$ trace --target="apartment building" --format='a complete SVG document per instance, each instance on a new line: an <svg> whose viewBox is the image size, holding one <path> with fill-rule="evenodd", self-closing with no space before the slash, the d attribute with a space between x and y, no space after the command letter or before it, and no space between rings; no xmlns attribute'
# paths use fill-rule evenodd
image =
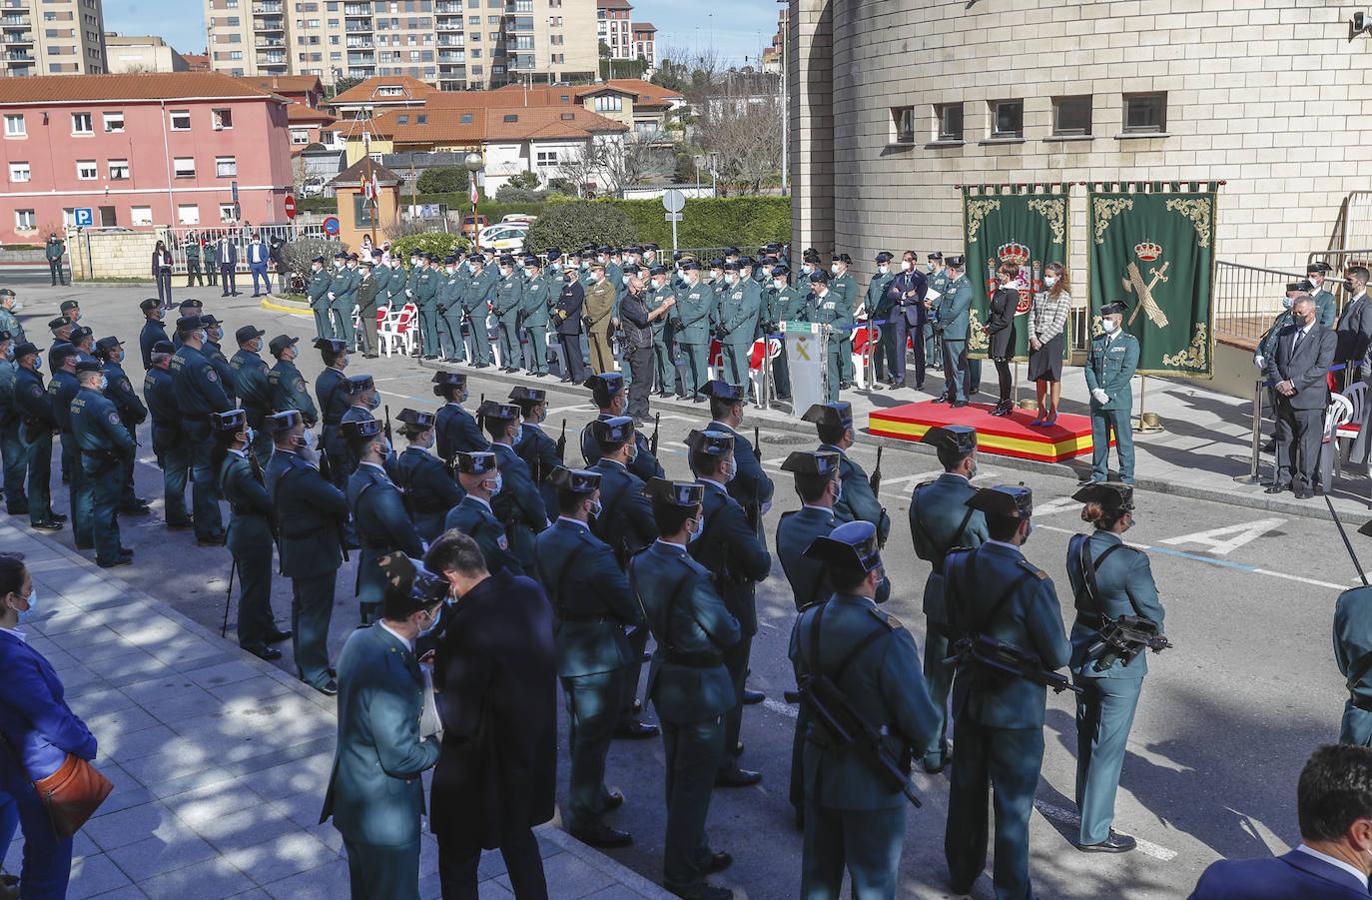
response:
<svg viewBox="0 0 1372 900"><path fill-rule="evenodd" d="M632 56L636 59L644 59L647 63L648 67L644 74L646 78L656 69L655 42L656 27L651 23L647 22L634 22L631 27L632 41Z"/></svg>
<svg viewBox="0 0 1372 900"><path fill-rule="evenodd" d="M55 74L99 74L107 72L103 14L101 0L20 0L0 0L0 56L4 57L0 76L31 76Z"/></svg>
<svg viewBox="0 0 1372 900"><path fill-rule="evenodd" d="M172 72L189 71L189 65L184 57L160 37L147 35L123 35L110 31L105 36L108 69L111 74L150 72Z"/></svg>
<svg viewBox="0 0 1372 900"><path fill-rule="evenodd" d="M634 59L632 42L631 21L632 5L626 0L597 0L597 18L596 22L598 42L608 47L608 54L610 59Z"/></svg>
<svg viewBox="0 0 1372 900"><path fill-rule="evenodd" d="M548 83L593 78L597 63L592 0L204 0L210 65L216 71L238 76L311 75L330 85L341 79L403 76L451 90L482 89L512 83Z"/></svg>

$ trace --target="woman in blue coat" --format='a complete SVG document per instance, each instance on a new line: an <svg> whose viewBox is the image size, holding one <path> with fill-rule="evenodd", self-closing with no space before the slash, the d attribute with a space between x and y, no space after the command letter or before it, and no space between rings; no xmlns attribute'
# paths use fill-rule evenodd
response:
<svg viewBox="0 0 1372 900"><path fill-rule="evenodd" d="M98 743L83 722L65 705L63 685L47 660L28 644L22 625L32 621L39 608L39 597L29 573L19 558L4 556L0 558L0 670L6 674L0 680L0 795L12 798L24 836L20 891L25 900L59 900L66 895L72 856L72 838L57 838L47 811L33 784L57 773L72 755L89 761L95 758ZM7 849L9 836L0 832L0 854Z"/></svg>

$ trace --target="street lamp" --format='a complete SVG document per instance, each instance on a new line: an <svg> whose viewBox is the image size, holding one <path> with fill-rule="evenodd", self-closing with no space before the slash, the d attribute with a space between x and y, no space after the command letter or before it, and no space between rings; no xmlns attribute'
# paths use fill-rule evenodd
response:
<svg viewBox="0 0 1372 900"><path fill-rule="evenodd" d="M464 167L469 171L470 195L473 212L473 236L474 242L479 231L477 213L478 192L476 175L484 166L484 161L482 155L476 152L470 152L465 155L463 162Z"/></svg>

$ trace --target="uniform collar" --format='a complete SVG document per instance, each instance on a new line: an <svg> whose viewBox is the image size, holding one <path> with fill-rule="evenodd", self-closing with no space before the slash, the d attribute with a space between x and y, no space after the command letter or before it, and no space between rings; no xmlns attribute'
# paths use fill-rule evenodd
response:
<svg viewBox="0 0 1372 900"><path fill-rule="evenodd" d="M728 492L726 487L718 482L707 478L698 478L697 482L708 488L712 488L722 494L728 497Z"/></svg>
<svg viewBox="0 0 1372 900"><path fill-rule="evenodd" d="M493 510L489 502L486 500L469 493L470 494L465 495L464 500L470 500L480 505L493 514Z"/></svg>
<svg viewBox="0 0 1372 900"><path fill-rule="evenodd" d="M1361 885L1367 886L1369 882L1368 876L1364 873L1348 863L1314 849L1302 843L1297 846L1296 851L1306 854L1327 864L1338 868L1350 874L1357 879Z"/></svg>
<svg viewBox="0 0 1372 900"><path fill-rule="evenodd" d="M684 545L678 544L659 538L655 540L653 547L662 552L674 556L683 557L687 554L687 550Z"/></svg>
<svg viewBox="0 0 1372 900"><path fill-rule="evenodd" d="M556 521L559 524L565 524L569 527L579 529L590 533L589 525L586 523L572 517L566 516L559 516Z"/></svg>
<svg viewBox="0 0 1372 900"><path fill-rule="evenodd" d="M983 546L995 548L997 552L1004 554L1009 554L1018 557L1023 557L1022 549L1018 546L1007 542L992 539L988 539L981 545Z"/></svg>
<svg viewBox="0 0 1372 900"><path fill-rule="evenodd" d="M835 514L832 508L809 504L802 504L801 510L811 510L831 520L835 519Z"/></svg>
<svg viewBox="0 0 1372 900"><path fill-rule="evenodd" d="M367 461L359 461L359 467L363 466L367 466L375 470L385 477L386 471L383 466L378 464Z"/></svg>
<svg viewBox="0 0 1372 900"><path fill-rule="evenodd" d="M394 630L383 619L378 621L379 627L388 634L403 645L410 652L414 651L414 643Z"/></svg>
<svg viewBox="0 0 1372 900"><path fill-rule="evenodd" d="M227 452L240 458L246 459L245 454L240 450L232 448L228 448Z"/></svg>

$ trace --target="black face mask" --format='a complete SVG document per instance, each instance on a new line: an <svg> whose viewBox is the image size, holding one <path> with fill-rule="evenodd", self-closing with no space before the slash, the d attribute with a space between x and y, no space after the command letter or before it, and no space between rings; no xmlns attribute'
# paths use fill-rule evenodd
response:
<svg viewBox="0 0 1372 900"><path fill-rule="evenodd" d="M1346 279L1343 283L1345 291L1352 293L1354 290L1354 285L1351 279Z"/></svg>

